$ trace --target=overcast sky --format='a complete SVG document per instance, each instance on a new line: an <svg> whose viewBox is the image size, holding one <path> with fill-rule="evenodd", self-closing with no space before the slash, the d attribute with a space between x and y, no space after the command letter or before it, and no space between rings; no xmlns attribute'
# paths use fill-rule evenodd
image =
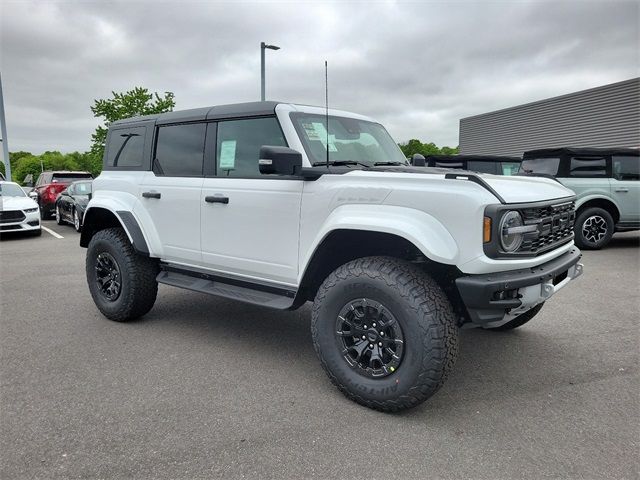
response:
<svg viewBox="0 0 640 480"><path fill-rule="evenodd" d="M281 51L267 51L267 98L309 104L324 104L324 59L329 61L330 106L371 116L383 123L398 142L416 138L441 145L458 145L459 118L639 76L639 1L589 1L411 2L390 1L346 2L246 2L130 1L36 2L4 0L0 1L1 65L10 149L39 153L45 150L82 151L89 149L90 135L98 122L89 109L94 99L108 97L111 91L124 91L140 85L159 92L174 91L178 109L259 100L259 41L280 45Z"/></svg>

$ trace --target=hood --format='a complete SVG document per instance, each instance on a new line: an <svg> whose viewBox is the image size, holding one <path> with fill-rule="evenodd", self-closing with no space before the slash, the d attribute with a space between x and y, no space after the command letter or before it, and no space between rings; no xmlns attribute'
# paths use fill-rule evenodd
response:
<svg viewBox="0 0 640 480"><path fill-rule="evenodd" d="M37 203L28 197L10 197L0 196L0 210L4 211L29 209L38 207Z"/></svg>
<svg viewBox="0 0 640 480"><path fill-rule="evenodd" d="M472 174L481 178L499 195L503 198L506 203L527 203L564 198L574 196L574 192L553 179L541 177L523 176L503 176L487 174L456 169L405 166L372 167L367 171L379 171L403 173L439 175L444 179L446 174L455 174L461 176Z"/></svg>
<svg viewBox="0 0 640 480"><path fill-rule="evenodd" d="M500 176L485 174L481 174L480 177L490 186L504 199L506 203L525 203L564 198L574 196L574 192L553 179L538 177Z"/></svg>

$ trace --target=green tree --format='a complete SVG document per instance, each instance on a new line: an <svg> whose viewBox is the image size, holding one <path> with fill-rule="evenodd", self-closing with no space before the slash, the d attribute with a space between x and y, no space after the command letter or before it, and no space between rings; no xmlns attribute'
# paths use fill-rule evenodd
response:
<svg viewBox="0 0 640 480"><path fill-rule="evenodd" d="M457 154L459 150L458 147L452 147L444 146L440 148L432 142L428 143L424 143L417 139L412 139L406 142L398 144L405 156L410 157L415 154L421 154L425 156L434 155L450 155Z"/></svg>
<svg viewBox="0 0 640 480"><path fill-rule="evenodd" d="M102 160L109 124L115 121L126 118L143 115L157 114L172 111L175 106L174 96L173 92L165 92L163 97L156 93L149 93L147 88L137 87L132 90L122 93L112 92L113 98L94 100L94 105L90 108L95 117L104 119L104 124L98 126L92 136L92 142L91 153L96 157Z"/></svg>

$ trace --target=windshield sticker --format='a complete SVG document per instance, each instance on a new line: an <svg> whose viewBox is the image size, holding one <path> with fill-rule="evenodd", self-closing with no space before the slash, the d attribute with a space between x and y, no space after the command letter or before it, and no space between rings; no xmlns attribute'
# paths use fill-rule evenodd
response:
<svg viewBox="0 0 640 480"><path fill-rule="evenodd" d="M323 123L319 122L314 122L311 124L303 124L309 140L313 140L320 141L325 149L327 148L327 131ZM329 135L329 152L337 152L337 149L335 145L335 135Z"/></svg>
<svg viewBox="0 0 640 480"><path fill-rule="evenodd" d="M228 140L221 143L221 148L219 164L219 168L225 170L231 170L235 168L236 144L236 140Z"/></svg>

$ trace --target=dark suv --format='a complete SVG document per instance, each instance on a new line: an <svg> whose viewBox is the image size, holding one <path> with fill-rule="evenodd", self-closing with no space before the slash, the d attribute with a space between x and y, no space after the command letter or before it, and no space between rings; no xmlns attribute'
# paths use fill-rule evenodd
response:
<svg viewBox="0 0 640 480"><path fill-rule="evenodd" d="M576 193L575 243L582 249L598 249L604 247L610 240L614 232L630 231L640 229L640 150L630 148L575 148L565 147L560 148L529 151L524 154L520 173L551 176Z"/></svg>
<svg viewBox="0 0 640 480"><path fill-rule="evenodd" d="M55 209L55 203L58 196L68 185L75 181L85 179L93 179L92 175L88 172L72 171L46 171L41 173L30 196L37 202L40 208L40 217L43 220L52 215Z"/></svg>

